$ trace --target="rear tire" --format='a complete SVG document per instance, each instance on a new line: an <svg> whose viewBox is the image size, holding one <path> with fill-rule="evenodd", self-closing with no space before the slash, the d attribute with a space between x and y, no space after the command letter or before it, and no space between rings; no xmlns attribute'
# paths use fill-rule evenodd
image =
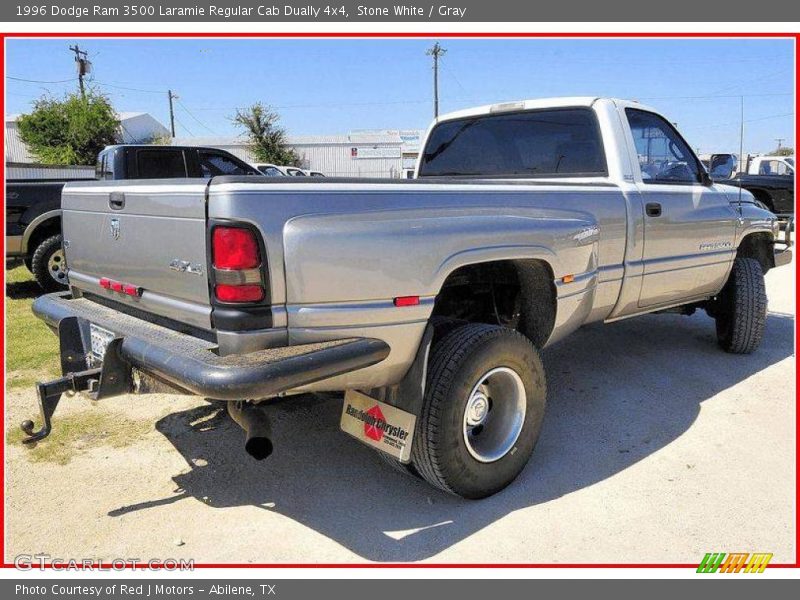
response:
<svg viewBox="0 0 800 600"><path fill-rule="evenodd" d="M511 329L483 324L466 324L450 332L432 348L422 414L418 417L412 451L412 464L421 477L442 490L470 499L484 498L498 492L512 482L524 468L538 439L544 414L546 391L544 370L535 347L525 336Z"/></svg>
<svg viewBox="0 0 800 600"><path fill-rule="evenodd" d="M754 351L759 345L763 336L766 321L767 303L763 270L757 259L740 257L735 259L729 279L716 301L717 305L714 310L718 343L727 352L739 354L748 354Z"/></svg>
<svg viewBox="0 0 800 600"><path fill-rule="evenodd" d="M50 237L41 242L36 248L31 259L31 270L35 280L46 292L63 291L68 284L65 259L62 244L62 236L58 234Z"/></svg>

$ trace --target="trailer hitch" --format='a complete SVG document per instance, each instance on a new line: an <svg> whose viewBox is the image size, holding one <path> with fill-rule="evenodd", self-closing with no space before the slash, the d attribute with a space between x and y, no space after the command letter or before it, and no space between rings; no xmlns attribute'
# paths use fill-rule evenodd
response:
<svg viewBox="0 0 800 600"><path fill-rule="evenodd" d="M63 393L69 394L84 391L94 391L99 384L102 369L98 367L74 373L70 373L63 377L44 383L37 383L37 393L42 426L38 431L34 431L34 421L26 420L20 424L20 428L28 437L21 441L25 444L33 444L45 438L50 434L52 427L51 420Z"/></svg>

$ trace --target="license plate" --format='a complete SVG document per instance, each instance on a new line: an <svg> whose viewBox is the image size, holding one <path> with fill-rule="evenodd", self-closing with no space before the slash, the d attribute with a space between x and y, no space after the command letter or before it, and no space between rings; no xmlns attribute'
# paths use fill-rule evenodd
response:
<svg viewBox="0 0 800 600"><path fill-rule="evenodd" d="M408 463L410 459L416 416L393 406L376 400L360 392L349 390L345 395L340 424L341 429L366 444L391 455L403 463Z"/></svg>
<svg viewBox="0 0 800 600"><path fill-rule="evenodd" d="M102 362L108 346L111 341L116 337L114 333L96 325L90 323L91 354L93 359L97 362Z"/></svg>

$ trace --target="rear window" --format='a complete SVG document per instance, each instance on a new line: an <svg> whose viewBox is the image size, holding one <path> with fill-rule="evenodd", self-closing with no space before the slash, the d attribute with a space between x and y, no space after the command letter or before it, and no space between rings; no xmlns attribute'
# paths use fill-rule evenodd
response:
<svg viewBox="0 0 800 600"><path fill-rule="evenodd" d="M156 150L141 150L137 152L137 174L138 178L150 178L154 179L165 178L177 178L186 177L187 175L183 152L180 150L173 150L160 149Z"/></svg>
<svg viewBox="0 0 800 600"><path fill-rule="evenodd" d="M434 128L423 154L419 172L419 176L514 176L521 177L594 176L607 174L606 165L599 128L593 110L582 108L569 109L543 110L475 117L444 122Z"/></svg>

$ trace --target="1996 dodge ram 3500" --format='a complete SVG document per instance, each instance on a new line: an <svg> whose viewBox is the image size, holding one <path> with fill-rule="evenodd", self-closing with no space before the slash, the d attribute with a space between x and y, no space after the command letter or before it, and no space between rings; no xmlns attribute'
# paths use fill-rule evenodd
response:
<svg viewBox="0 0 800 600"><path fill-rule="evenodd" d="M507 486L524 468L540 433L547 391L539 351L586 324L666 310L690 314L700 307L715 319L719 345L728 352L752 353L762 338L766 315L764 272L791 259L789 247L777 248L777 217L757 206L748 192L713 183L689 146L665 117L637 103L601 98L565 98L494 105L450 114L431 125L414 181L287 179L228 176L201 179L69 183L62 197L64 245L71 291L41 296L33 311L59 334L63 378L38 385L42 424L38 431L30 420L22 424L29 443L47 436L60 394L82 390L97 399L127 393L171 389L227 402L229 413L246 431L245 449L258 459L270 454L269 412L272 399L313 391L344 391L341 429L379 450L393 465L467 499L485 497Z"/></svg>

